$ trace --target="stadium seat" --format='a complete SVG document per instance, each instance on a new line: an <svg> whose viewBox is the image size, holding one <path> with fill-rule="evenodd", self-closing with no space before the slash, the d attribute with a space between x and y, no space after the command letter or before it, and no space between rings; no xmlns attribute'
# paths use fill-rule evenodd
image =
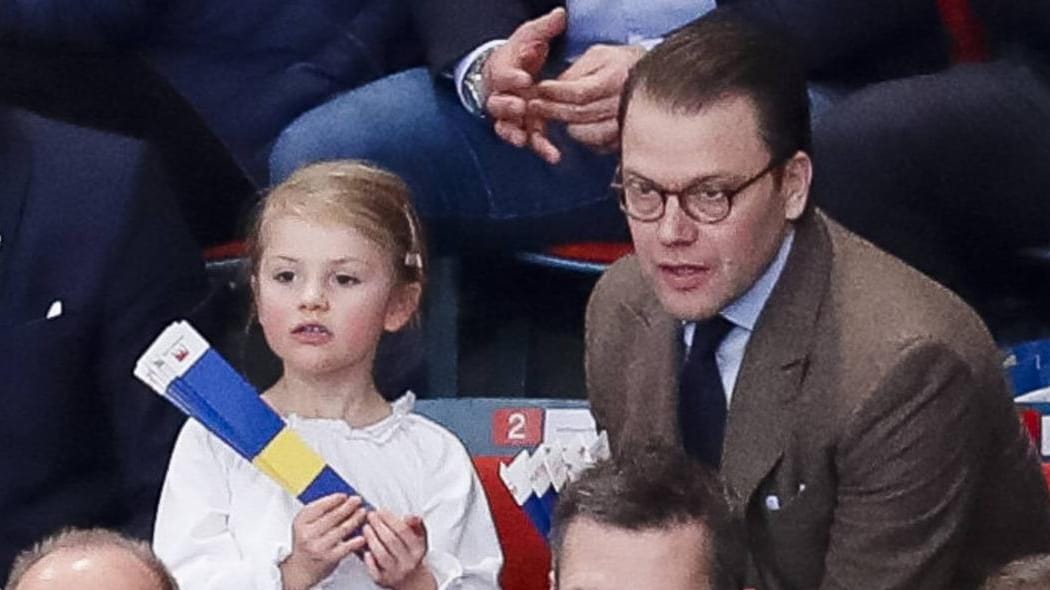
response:
<svg viewBox="0 0 1050 590"><path fill-rule="evenodd" d="M482 456L474 458L474 464L489 501L504 557L504 565L500 578L500 585L503 590L547 590L549 586L548 577L550 555L547 545L523 512L516 504L499 477L499 466L503 460L498 457Z"/></svg>
<svg viewBox="0 0 1050 590"><path fill-rule="evenodd" d="M525 251L516 254L516 259L529 263L561 270L565 270L590 274L599 274L604 271L606 267L623 256L632 252L634 247L628 242L580 242L555 245L542 252Z"/></svg>
<svg viewBox="0 0 1050 590"><path fill-rule="evenodd" d="M955 62L977 62L987 60L988 52L983 27L968 0L937 0L942 20L952 40L952 56Z"/></svg>
<svg viewBox="0 0 1050 590"><path fill-rule="evenodd" d="M501 589L506 590L547 590L550 555L547 545L505 488L499 476L499 465L523 449L533 450L543 440L552 440L583 430L594 429L584 400L564 400L472 398L418 400L416 411L438 422L460 437L471 454L489 502L504 556L504 566L501 576Z"/></svg>

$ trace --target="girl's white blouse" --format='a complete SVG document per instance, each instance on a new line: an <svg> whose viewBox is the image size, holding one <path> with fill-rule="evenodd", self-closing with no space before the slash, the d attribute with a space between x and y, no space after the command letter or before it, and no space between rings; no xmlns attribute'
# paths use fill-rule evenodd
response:
<svg viewBox="0 0 1050 590"><path fill-rule="evenodd" d="M393 403L392 415L365 428L352 428L344 420L305 418L292 414L286 420L317 452L373 506L385 508L399 515L418 514L426 523L429 550L425 560L441 589L498 589L497 577L502 564L502 556L487 500L466 450L454 435L425 417L412 413L415 399L410 392ZM186 422L176 442L159 503L153 549L174 574L182 590L281 590L279 563L291 553L291 523L302 504L193 419ZM316 589L365 590L381 588L372 581L361 559L351 554Z"/></svg>

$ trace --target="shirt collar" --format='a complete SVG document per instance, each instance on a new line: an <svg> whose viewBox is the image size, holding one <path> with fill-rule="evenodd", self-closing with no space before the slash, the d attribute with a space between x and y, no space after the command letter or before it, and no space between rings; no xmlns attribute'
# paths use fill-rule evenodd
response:
<svg viewBox="0 0 1050 590"><path fill-rule="evenodd" d="M794 240L794 229L789 227L777 253L770 265L750 289L737 299L725 307L720 314L734 324L747 330L752 331L772 291L777 283L785 265Z"/></svg>
<svg viewBox="0 0 1050 590"><path fill-rule="evenodd" d="M783 270L792 247L794 238L794 227L789 227L786 234L774 259L756 282L752 285L748 291L721 310L720 315L731 322L734 326L743 328L749 332L753 331L758 318L762 311ZM684 327L683 339L687 345L691 344L693 332L695 328L695 322L685 322Z"/></svg>

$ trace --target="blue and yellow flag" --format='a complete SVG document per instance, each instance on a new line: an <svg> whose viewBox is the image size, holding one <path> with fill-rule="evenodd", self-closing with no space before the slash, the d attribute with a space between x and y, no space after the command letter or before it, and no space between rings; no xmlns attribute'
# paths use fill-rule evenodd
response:
<svg viewBox="0 0 1050 590"><path fill-rule="evenodd" d="M134 372L137 377L202 425L305 504L332 493L358 494L355 490L330 467L259 395L188 322L179 321L166 328L138 360Z"/></svg>

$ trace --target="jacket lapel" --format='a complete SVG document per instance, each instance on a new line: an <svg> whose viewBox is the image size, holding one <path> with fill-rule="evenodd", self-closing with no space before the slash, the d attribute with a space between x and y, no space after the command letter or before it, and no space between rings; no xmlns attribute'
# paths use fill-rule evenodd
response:
<svg viewBox="0 0 1050 590"><path fill-rule="evenodd" d="M8 277L16 247L16 239L28 194L31 169L30 144L19 127L18 120L13 111L0 106L0 323L4 322L4 310L13 310L13 303L7 299L12 296L14 291L4 286L10 286L12 277Z"/></svg>
<svg viewBox="0 0 1050 590"><path fill-rule="evenodd" d="M721 474L738 506L746 506L758 485L776 464L784 451L789 433L788 413L795 398L799 393L816 329L817 318L826 293L830 272L832 253L823 215L816 211L812 216L796 224L796 238L784 270L757 322L745 353L729 411Z"/></svg>
<svg viewBox="0 0 1050 590"><path fill-rule="evenodd" d="M681 322L666 313L659 304L655 294L650 291L639 275L644 295L626 304L637 320L634 334L625 334L634 352L624 373L626 382L623 414L625 418L619 444L623 448L655 441L674 446L680 445L680 435L677 417L678 374L682 358Z"/></svg>

